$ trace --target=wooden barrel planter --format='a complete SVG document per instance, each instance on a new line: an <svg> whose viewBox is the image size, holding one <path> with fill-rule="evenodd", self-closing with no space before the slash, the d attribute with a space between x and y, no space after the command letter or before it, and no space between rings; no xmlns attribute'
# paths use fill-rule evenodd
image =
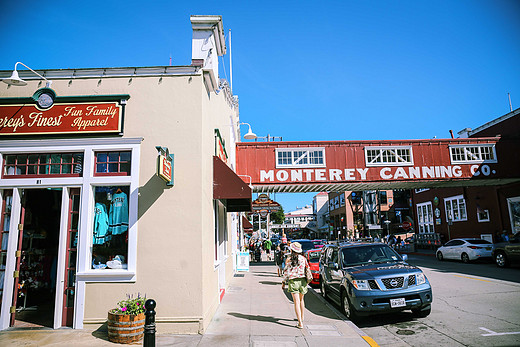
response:
<svg viewBox="0 0 520 347"><path fill-rule="evenodd" d="M108 335L109 341L123 344L130 343L141 340L144 334L145 314L143 313L136 315L131 315L115 314L108 311Z"/></svg>

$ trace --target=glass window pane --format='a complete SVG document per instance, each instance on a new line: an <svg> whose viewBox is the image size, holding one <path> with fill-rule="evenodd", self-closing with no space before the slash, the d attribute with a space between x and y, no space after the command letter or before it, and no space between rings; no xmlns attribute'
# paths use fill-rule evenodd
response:
<svg viewBox="0 0 520 347"><path fill-rule="evenodd" d="M71 229L76 230L78 229L79 215L80 214L74 213L71 217Z"/></svg>
<svg viewBox="0 0 520 347"><path fill-rule="evenodd" d="M62 162L65 163L72 163L72 154L63 154L62 157Z"/></svg>
<svg viewBox="0 0 520 347"><path fill-rule="evenodd" d="M60 174L60 165L56 165L58 164L54 165L50 165L50 174Z"/></svg>
<svg viewBox="0 0 520 347"><path fill-rule="evenodd" d="M40 154L40 164L45 164L50 162L50 155L48 154Z"/></svg>
<svg viewBox="0 0 520 347"><path fill-rule="evenodd" d="M96 154L96 158L97 162L107 162L107 153L103 153L101 152Z"/></svg>
<svg viewBox="0 0 520 347"><path fill-rule="evenodd" d="M129 176L130 174L130 164L128 163L121 163L120 166L120 172L124 172L128 174Z"/></svg>
<svg viewBox="0 0 520 347"><path fill-rule="evenodd" d="M18 155L16 156L17 164L21 165L19 164L26 164L27 162L28 156L26 155Z"/></svg>
<svg viewBox="0 0 520 347"><path fill-rule="evenodd" d="M74 169L74 173L81 174L82 174L83 155L82 153L77 153L73 155Z"/></svg>
<svg viewBox="0 0 520 347"><path fill-rule="evenodd" d="M120 161L130 161L131 157L131 152L121 152L120 155Z"/></svg>
<svg viewBox="0 0 520 347"><path fill-rule="evenodd" d="M47 165L40 165L39 168L39 174L48 174L49 172L49 166Z"/></svg>
<svg viewBox="0 0 520 347"><path fill-rule="evenodd" d="M109 152L108 157L108 161L111 162L118 162L119 160L119 152Z"/></svg>
<svg viewBox="0 0 520 347"><path fill-rule="evenodd" d="M72 248L77 248L77 232L70 232L70 238L71 236L70 243L69 247Z"/></svg>
<svg viewBox="0 0 520 347"><path fill-rule="evenodd" d="M109 163L108 166L108 172L117 172L119 171L118 169L118 165L119 167L118 163Z"/></svg>
<svg viewBox="0 0 520 347"><path fill-rule="evenodd" d="M72 173L72 165L68 164L63 164L61 168L62 174L68 174Z"/></svg>
<svg viewBox="0 0 520 347"><path fill-rule="evenodd" d="M7 251L8 242L9 238L9 233L3 233L2 239L1 250L3 251Z"/></svg>
<svg viewBox="0 0 520 347"><path fill-rule="evenodd" d="M76 266L76 251L71 250L70 252L69 250L69 268L75 268Z"/></svg>
<svg viewBox="0 0 520 347"><path fill-rule="evenodd" d="M68 271L68 286L75 286L75 269L72 269Z"/></svg>
<svg viewBox="0 0 520 347"><path fill-rule="evenodd" d="M6 162L6 164L12 164L14 165L16 161L16 156L14 155L7 155L5 156Z"/></svg>
<svg viewBox="0 0 520 347"><path fill-rule="evenodd" d="M52 154L51 157L51 163L56 164L62 163L61 162L61 155L59 154Z"/></svg>
<svg viewBox="0 0 520 347"><path fill-rule="evenodd" d="M39 155L33 154L28 156L28 160L29 164L38 164L38 161Z"/></svg>
<svg viewBox="0 0 520 347"><path fill-rule="evenodd" d="M66 302L67 307L74 307L74 289L67 289L67 304Z"/></svg>
<svg viewBox="0 0 520 347"><path fill-rule="evenodd" d="M27 174L37 174L37 172L38 166L33 165L29 165L27 170Z"/></svg>
<svg viewBox="0 0 520 347"><path fill-rule="evenodd" d="M26 165L21 165L16 167L16 175L26 175L27 173L27 169Z"/></svg>
<svg viewBox="0 0 520 347"><path fill-rule="evenodd" d="M102 173L107 172L107 164L97 164L96 167L96 172L98 173Z"/></svg>
<svg viewBox="0 0 520 347"><path fill-rule="evenodd" d="M76 211L77 212L79 211L80 197L79 195L72 195L72 211Z"/></svg>

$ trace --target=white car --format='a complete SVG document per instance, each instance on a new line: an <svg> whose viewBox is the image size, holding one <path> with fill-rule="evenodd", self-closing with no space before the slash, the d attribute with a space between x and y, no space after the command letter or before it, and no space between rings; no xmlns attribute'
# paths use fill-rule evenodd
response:
<svg viewBox="0 0 520 347"><path fill-rule="evenodd" d="M441 261L444 259L450 259L461 260L465 263L474 260L482 258L492 258L493 244L486 240L474 238L460 238L451 240L441 247L437 249L436 254L437 259Z"/></svg>

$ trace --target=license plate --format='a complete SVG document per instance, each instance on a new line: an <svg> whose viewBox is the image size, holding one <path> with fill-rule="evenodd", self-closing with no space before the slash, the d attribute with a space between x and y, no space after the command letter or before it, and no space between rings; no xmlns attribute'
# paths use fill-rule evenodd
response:
<svg viewBox="0 0 520 347"><path fill-rule="evenodd" d="M390 299L390 304L391 308L403 307L406 306L406 303L404 298L399 298L395 299Z"/></svg>

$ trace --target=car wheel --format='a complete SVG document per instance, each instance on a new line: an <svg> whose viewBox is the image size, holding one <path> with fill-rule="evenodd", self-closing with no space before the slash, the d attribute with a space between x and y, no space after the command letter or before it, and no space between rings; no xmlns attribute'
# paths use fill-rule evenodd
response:
<svg viewBox="0 0 520 347"><path fill-rule="evenodd" d="M501 251L495 254L495 262L498 267L507 267L509 266L509 262L505 253Z"/></svg>
<svg viewBox="0 0 520 347"><path fill-rule="evenodd" d="M320 284L321 294L323 298L327 299L328 297L328 295L326 289L326 285L323 279L321 277L320 280Z"/></svg>
<svg viewBox="0 0 520 347"><path fill-rule="evenodd" d="M444 257L443 259L443 255L442 252L438 251L436 254L436 256L439 261L443 261Z"/></svg>
<svg viewBox="0 0 520 347"><path fill-rule="evenodd" d="M461 258L462 262L467 263L469 263L470 260L468 254L466 253L462 253Z"/></svg>
<svg viewBox="0 0 520 347"><path fill-rule="evenodd" d="M428 316L431 312L431 305L429 308L425 310L421 309L413 309L412 312L413 316L419 318L424 318Z"/></svg>
<svg viewBox="0 0 520 347"><path fill-rule="evenodd" d="M359 321L359 316L356 311L352 306L349 301L348 296L345 291L346 290L343 290L341 296L341 306L342 310L345 315L350 321L355 322Z"/></svg>

